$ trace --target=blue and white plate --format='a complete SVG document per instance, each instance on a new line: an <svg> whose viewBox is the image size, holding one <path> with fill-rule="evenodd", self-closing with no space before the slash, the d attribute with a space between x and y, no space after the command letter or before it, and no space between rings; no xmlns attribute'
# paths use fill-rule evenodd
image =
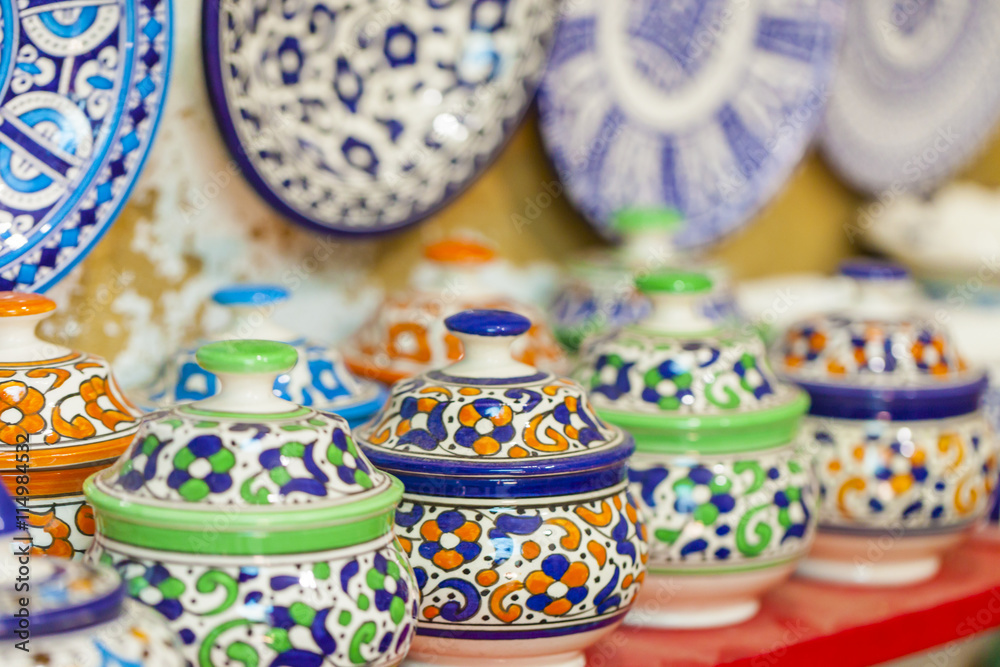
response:
<svg viewBox="0 0 1000 667"><path fill-rule="evenodd" d="M3 78L0 97L0 290L46 291L89 252L116 219L144 164L162 111L171 55L171 0L0 0L0 74Z"/></svg>
<svg viewBox="0 0 1000 667"><path fill-rule="evenodd" d="M610 220L615 210L632 206L680 209L688 222L676 239L683 247L711 242L748 221L785 183L807 149L820 120L844 18L844 0L579 0L567 4L539 95L543 139L574 204L601 232L611 236Z"/></svg>
<svg viewBox="0 0 1000 667"><path fill-rule="evenodd" d="M867 0L851 3L847 18L842 60L833 84L822 134L822 147L826 158L848 183L862 191L874 193L891 190L895 194L905 191L927 191L945 180L968 161L982 145L1000 116L1000 4L996 0Z"/></svg>
<svg viewBox="0 0 1000 667"><path fill-rule="evenodd" d="M274 208L296 222L324 231L354 234L385 232L419 221L455 197L482 172L524 115L544 66L557 11L557 0L302 0L298 2L261 2L257 0L204 0L204 54L210 90L220 128L245 177Z"/></svg>

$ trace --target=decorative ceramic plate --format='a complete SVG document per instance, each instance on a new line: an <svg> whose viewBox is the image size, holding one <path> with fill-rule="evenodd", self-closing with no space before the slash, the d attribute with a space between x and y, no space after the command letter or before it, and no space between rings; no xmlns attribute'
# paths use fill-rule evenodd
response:
<svg viewBox="0 0 1000 667"><path fill-rule="evenodd" d="M555 39L548 70L539 93L543 139L574 204L601 232L611 236L610 220L617 209L634 206L679 208L688 222L677 238L679 245L688 246L710 242L748 221L783 185L804 154L818 124L844 18L844 0L618 0L581 0L568 4Z"/></svg>
<svg viewBox="0 0 1000 667"><path fill-rule="evenodd" d="M827 159L849 184L863 191L924 191L942 182L969 160L994 126L1000 114L1000 54L996 37L1000 30L1000 3L983 0L931 1L868 0L852 3L847 17L843 53L831 93L822 134L822 148Z"/></svg>
<svg viewBox="0 0 1000 667"><path fill-rule="evenodd" d="M421 220L462 191L488 164L524 114L543 69L557 10L557 0L304 0L294 3L247 0L204 0L204 54L210 90L220 127L246 178L271 205L296 222L325 231L352 234L384 232Z"/></svg>
<svg viewBox="0 0 1000 667"><path fill-rule="evenodd" d="M0 103L0 290L46 291L85 256L114 222L145 162L163 107L165 86L169 76L171 43L171 0L80 0L72 2L0 0L0 74L3 78Z"/></svg>

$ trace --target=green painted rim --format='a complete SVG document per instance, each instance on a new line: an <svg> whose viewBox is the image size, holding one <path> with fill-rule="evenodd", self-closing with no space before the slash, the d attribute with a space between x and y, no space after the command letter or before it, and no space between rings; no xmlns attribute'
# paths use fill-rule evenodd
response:
<svg viewBox="0 0 1000 667"><path fill-rule="evenodd" d="M279 413L262 413L252 412L240 413L205 410L192 407L196 404L184 404L176 408L178 412L201 417L226 418L245 418L249 414L258 416L262 419L271 420L279 420L299 417L312 413L311 409L303 407L287 412Z"/></svg>
<svg viewBox="0 0 1000 667"><path fill-rule="evenodd" d="M694 416L642 415L595 408L599 417L630 432L635 438L637 452L684 453L696 449L700 452L727 453L743 452L784 446L792 442L798 430L801 419L809 408L809 398L805 392L796 389L794 398L787 403L771 409L728 415Z"/></svg>
<svg viewBox="0 0 1000 667"><path fill-rule="evenodd" d="M677 209L669 208L651 208L631 207L617 211L613 217L613 227L617 232L625 234L647 231L662 231L667 232L679 230L684 220L682 215Z"/></svg>
<svg viewBox="0 0 1000 667"><path fill-rule="evenodd" d="M163 507L146 505L113 496L97 488L96 478L104 473L98 473L85 480L84 493L94 509L98 531L109 539L135 546L176 552L219 555L272 555L301 553L341 548L360 544L385 535L391 531L396 506L403 494L403 484L390 474L390 488L369 498L348 504L313 508L292 507L278 511L261 511L247 506L219 507L211 512L180 507Z"/></svg>
<svg viewBox="0 0 1000 667"><path fill-rule="evenodd" d="M713 284L712 279L705 273L692 271L670 270L654 272L637 277L635 283L639 290L645 294L699 294L711 291Z"/></svg>
<svg viewBox="0 0 1000 667"><path fill-rule="evenodd" d="M299 353L290 345L274 341L260 340L226 340L206 344L200 347L195 354L197 362L206 370L213 373L232 374L257 374L285 372L295 366Z"/></svg>

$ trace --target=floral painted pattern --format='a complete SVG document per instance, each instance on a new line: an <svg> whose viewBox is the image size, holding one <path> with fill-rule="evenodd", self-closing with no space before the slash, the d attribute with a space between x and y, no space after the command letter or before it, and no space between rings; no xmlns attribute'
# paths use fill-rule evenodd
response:
<svg viewBox="0 0 1000 667"><path fill-rule="evenodd" d="M0 429L0 441L9 445L26 442L29 436L42 432L46 426L46 421L40 414L45 405L45 398L39 390L15 379L0 383L0 421L3 425Z"/></svg>
<svg viewBox="0 0 1000 667"><path fill-rule="evenodd" d="M430 560L438 567L446 571L454 570L477 557L483 549L478 542L481 532L479 525L471 521L467 521L461 513L456 511L447 511L423 523L419 532L423 540L419 548L420 555Z"/></svg>
<svg viewBox="0 0 1000 667"><path fill-rule="evenodd" d="M572 563L562 554L553 554L543 560L540 569L529 574L525 581L525 589L533 595L526 601L527 608L552 616L562 616L571 610L573 606L583 601L588 594L589 569L586 564L578 562Z"/></svg>

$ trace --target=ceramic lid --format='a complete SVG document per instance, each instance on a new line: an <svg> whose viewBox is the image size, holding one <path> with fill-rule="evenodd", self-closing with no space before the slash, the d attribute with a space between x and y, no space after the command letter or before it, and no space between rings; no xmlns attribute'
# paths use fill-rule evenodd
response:
<svg viewBox="0 0 1000 667"><path fill-rule="evenodd" d="M321 410L335 412L352 423L364 421L385 401L386 392L378 383L355 377L346 366L339 350L335 347L312 341L276 323L272 317L274 308L291 297L289 291L277 285L265 284L238 284L221 289L213 294L213 302L230 309L230 322L227 328L213 336L213 340L262 339L284 342L295 347L300 361L291 370L278 376L273 389L279 397ZM196 347L179 350L164 366L142 402L149 410L209 397L219 391L216 377L197 364L195 357Z"/></svg>
<svg viewBox="0 0 1000 667"><path fill-rule="evenodd" d="M76 351L39 339L35 333L36 326L55 311L55 303L43 295L0 291L0 443L0 470L11 470L16 466L15 455L18 444L28 444L32 452L32 466L35 470L102 462L110 463L120 454L127 440L137 427L140 412L125 398L114 379L110 365L101 357Z"/></svg>
<svg viewBox="0 0 1000 667"><path fill-rule="evenodd" d="M592 403L602 417L633 432L640 447L651 441L663 446L728 446L747 448L788 443L809 401L800 390L779 380L769 366L763 342L751 333L723 327L705 315L698 303L712 288L712 280L704 273L664 270L637 278L637 287L653 301L652 313L640 322L585 343L585 353L576 375L590 392Z"/></svg>
<svg viewBox="0 0 1000 667"><path fill-rule="evenodd" d="M959 352L948 329L933 313L923 312L916 287L903 268L889 263L866 260L856 260L843 264L841 274L854 280L853 302L850 307L804 319L790 326L776 345L774 360L781 373L807 389L813 398L813 414L866 419L890 414L897 419L936 418L974 411L987 382L982 368L970 367Z"/></svg>
<svg viewBox="0 0 1000 667"><path fill-rule="evenodd" d="M114 619L121 613L125 594L124 585L113 569L43 556L32 556L21 561L21 555L29 552L31 544L22 521L19 525L16 508L4 487L0 484L0 572L4 573L0 586L0 639L23 639L84 628ZM24 626L19 615L24 597L30 600ZM19 576L30 587L20 591L16 588ZM28 634L20 637L16 632L26 630ZM22 564L27 574L21 575Z"/></svg>
<svg viewBox="0 0 1000 667"><path fill-rule="evenodd" d="M444 318L467 309L487 309L515 311L532 321L530 332L513 343L515 356L522 362L557 372L565 366L565 356L545 322L544 316L533 307L505 296L495 277L484 274L484 269L496 261L496 252L490 245L469 237L455 236L430 244L423 250L433 269L420 280L414 273L409 288L389 294L372 315L350 338L345 346L345 357L349 368L358 375L389 384L459 359L462 354L461 342L445 329Z"/></svg>
<svg viewBox="0 0 1000 667"><path fill-rule="evenodd" d="M409 490L420 489L432 495L543 495L555 488L569 488L567 484L593 484L596 469L622 468L632 448L630 437L596 416L583 389L571 380L555 376L514 360L511 354L511 343L529 330L532 322L517 313L497 310L468 310L445 319L448 330L462 341L466 353L461 361L395 384L387 404L370 423L357 430L358 440L376 465L401 477Z"/></svg>
<svg viewBox="0 0 1000 667"><path fill-rule="evenodd" d="M95 508L98 529L104 536L142 546L200 553L295 553L355 544L386 533L402 489L397 481L373 468L354 443L347 423L340 417L295 404L273 395L274 378L295 366L297 355L293 347L270 340L219 341L198 348L197 363L220 379L221 391L213 397L147 415L127 452L113 467L88 480L84 491ZM204 531L212 531L211 540L204 539Z"/></svg>

